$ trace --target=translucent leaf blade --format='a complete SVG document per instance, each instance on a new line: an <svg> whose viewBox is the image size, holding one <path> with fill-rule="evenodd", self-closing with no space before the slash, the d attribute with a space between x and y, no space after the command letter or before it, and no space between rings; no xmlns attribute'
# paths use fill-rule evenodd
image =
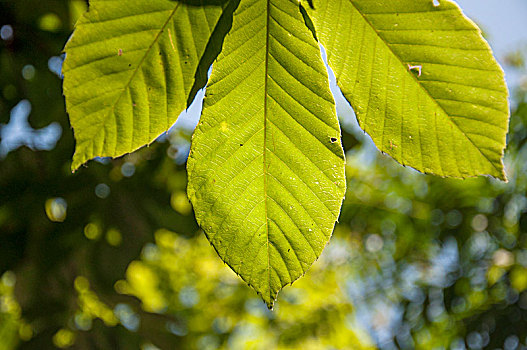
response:
<svg viewBox="0 0 527 350"><path fill-rule="evenodd" d="M327 51L329 64L335 73L339 87L354 109L360 125L371 137L380 150L390 155L402 164L426 173L463 178L479 175L489 175L504 180L506 179L502 161L509 118L508 93L502 71L478 28L464 16L458 6L451 1L441 0L438 7L430 0L399 0L384 2L361 0L313 0L314 9L309 9L320 41Z"/></svg>
<svg viewBox="0 0 527 350"><path fill-rule="evenodd" d="M242 0L234 16L232 29L226 38L222 52L214 64L205 99L202 117L193 137L191 153L188 162L189 183L188 190L198 221L221 258L261 295L270 308L279 290L299 278L319 256L330 237L339 212L345 190L344 159L335 107L318 45L305 25L297 2L288 0Z"/></svg>
<svg viewBox="0 0 527 350"><path fill-rule="evenodd" d="M152 1L132 0L124 2L101 0L91 0L89 10L76 25L74 33L65 47L66 58L63 69L66 106L75 135L76 147L72 166L73 170L94 157L116 157L133 151L151 142L163 132L168 130L187 105L187 101L198 79L197 70L213 31L218 25L224 1L201 1L202 6L192 6L181 1L158 0Z"/></svg>

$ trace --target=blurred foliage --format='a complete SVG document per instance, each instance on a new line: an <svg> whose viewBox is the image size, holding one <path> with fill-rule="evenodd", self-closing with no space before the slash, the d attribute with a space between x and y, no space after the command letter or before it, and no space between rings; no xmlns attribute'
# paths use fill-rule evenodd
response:
<svg viewBox="0 0 527 350"><path fill-rule="evenodd" d="M64 109L60 76L61 50L70 33L72 23L86 5L84 1L53 1L19 0L0 3L0 102L1 146L10 151L0 161L0 349L45 349L58 348L91 349L375 349L496 349L519 349L527 347L527 97L521 86L515 91L506 162L510 182L506 184L483 177L461 181L422 175L379 154L366 136L356 128L350 110L341 108L347 159L348 191L339 224L327 248L305 277L282 291L274 311L268 311L258 296L221 262L198 228L185 195L186 181L185 162L191 130L177 128L149 147L117 160L98 159L72 175L69 170L73 148L73 137ZM29 115L30 133L22 142L2 132L13 117L23 112ZM60 138L54 146L34 141L51 122L60 123ZM525 74L522 63L515 68Z"/></svg>

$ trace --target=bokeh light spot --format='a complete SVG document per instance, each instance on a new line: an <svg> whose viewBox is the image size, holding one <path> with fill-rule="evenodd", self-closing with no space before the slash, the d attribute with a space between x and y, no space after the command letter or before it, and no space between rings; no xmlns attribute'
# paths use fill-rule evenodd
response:
<svg viewBox="0 0 527 350"><path fill-rule="evenodd" d="M22 75L24 79L29 81L34 79L34 78L36 74L36 70L34 66L32 65L25 65L22 69Z"/></svg>
<svg viewBox="0 0 527 350"><path fill-rule="evenodd" d="M47 13L40 17L39 21L39 25L40 29L45 31L52 32L57 32L61 29L62 25L62 22L60 18L57 14L53 13L49 12L51 13Z"/></svg>
<svg viewBox="0 0 527 350"><path fill-rule="evenodd" d="M19 335L20 339L24 341L28 341L33 337L34 333L33 328L30 324L22 323L19 328Z"/></svg>
<svg viewBox="0 0 527 350"><path fill-rule="evenodd" d="M141 350L162 350L160 349L154 345L150 343L146 343L141 346Z"/></svg>
<svg viewBox="0 0 527 350"><path fill-rule="evenodd" d="M519 344L519 338L515 335L509 335L511 336L507 337L504 343L504 350L514 350L518 348Z"/></svg>
<svg viewBox="0 0 527 350"><path fill-rule="evenodd" d="M486 216L482 214L477 214L472 220L471 225L474 230L478 232L484 231L487 228L488 224L488 220Z"/></svg>
<svg viewBox="0 0 527 350"><path fill-rule="evenodd" d="M75 315L74 320L76 328L83 331L88 331L91 329L92 325L92 320L89 316L82 312L77 312Z"/></svg>
<svg viewBox="0 0 527 350"><path fill-rule="evenodd" d="M442 224L444 221L444 215L442 210L435 208L437 209L433 209L430 213L431 221L432 225L438 226Z"/></svg>
<svg viewBox="0 0 527 350"><path fill-rule="evenodd" d="M130 177L134 175L135 171L135 166L134 164L129 162L125 162L121 167L121 172L124 177Z"/></svg>
<svg viewBox="0 0 527 350"><path fill-rule="evenodd" d="M95 240L99 238L101 235L102 231L98 224L92 223L90 223L86 225L84 229L84 234L86 237L87 238L91 240Z"/></svg>
<svg viewBox="0 0 527 350"><path fill-rule="evenodd" d="M75 278L74 285L75 289L79 292L83 292L88 291L89 287L89 282L87 278L83 276L79 276Z"/></svg>
<svg viewBox="0 0 527 350"><path fill-rule="evenodd" d="M188 329L185 324L184 324L180 322L167 322L166 327L169 332L175 335L180 336L184 336L188 334Z"/></svg>
<svg viewBox="0 0 527 350"><path fill-rule="evenodd" d="M96 185L95 189L95 193L98 198L104 199L106 198L110 195L111 191L109 186L103 183Z"/></svg>
<svg viewBox="0 0 527 350"><path fill-rule="evenodd" d="M174 192L171 196L171 200L170 202L173 209L177 212L183 215L189 215L192 209L191 205L186 194L182 191L177 191L179 192Z"/></svg>
<svg viewBox="0 0 527 350"><path fill-rule="evenodd" d="M49 219L54 222L62 222L66 219L67 211L67 203L65 199L59 197L55 198L48 199L45 203L45 208L46 214Z"/></svg>
<svg viewBox="0 0 527 350"><path fill-rule="evenodd" d="M179 300L183 306L187 307L189 308L194 306L198 303L200 299L199 295L197 291L194 287L190 286L186 286L181 289L179 293Z"/></svg>
<svg viewBox="0 0 527 350"><path fill-rule="evenodd" d="M11 288L15 286L16 280L16 276L14 272L10 271L5 271L1 278L1 282L4 286L9 287Z"/></svg>
<svg viewBox="0 0 527 350"><path fill-rule="evenodd" d="M493 261L496 266L502 267L506 267L510 266L515 263L514 262L514 255L510 252L504 249L498 249L493 255Z"/></svg>
<svg viewBox="0 0 527 350"><path fill-rule="evenodd" d="M0 38L5 41L9 41L13 39L13 35L14 33L13 29L11 25L5 24L7 25L3 25L0 29Z"/></svg>
<svg viewBox="0 0 527 350"><path fill-rule="evenodd" d="M372 253L373 253L377 252L381 250L384 244L383 239L377 234L372 234L367 237L365 244L366 250Z"/></svg>
<svg viewBox="0 0 527 350"><path fill-rule="evenodd" d="M75 341L75 334L70 330L62 328L53 337L53 342L56 347L61 348L65 348L69 347L73 345Z"/></svg>
<svg viewBox="0 0 527 350"><path fill-rule="evenodd" d="M460 211L456 210L452 210L448 212L446 216L446 220L447 224L451 227L455 227L459 226L462 222L463 218L463 216Z"/></svg>
<svg viewBox="0 0 527 350"><path fill-rule="evenodd" d="M52 56L48 61L48 69L59 77L63 79L62 72L63 58L56 56Z"/></svg>
<svg viewBox="0 0 527 350"><path fill-rule="evenodd" d="M140 325L140 321L139 317L132 309L129 305L120 303L115 306L114 311L115 316L119 319L122 325L127 329L134 332L138 330Z"/></svg>
<svg viewBox="0 0 527 350"><path fill-rule="evenodd" d="M107 230L106 238L107 242L112 246L119 246L122 242L122 236L120 232L116 229L112 229L114 228Z"/></svg>

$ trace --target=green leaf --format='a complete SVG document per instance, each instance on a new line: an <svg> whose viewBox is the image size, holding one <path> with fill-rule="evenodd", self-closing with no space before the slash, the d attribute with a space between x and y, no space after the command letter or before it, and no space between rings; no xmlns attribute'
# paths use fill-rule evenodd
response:
<svg viewBox="0 0 527 350"><path fill-rule="evenodd" d="M226 37L222 52L214 64L205 99L202 118L194 134L188 164L189 181L188 194L194 206L196 218L219 255L229 266L257 291L271 309L279 289L299 278L319 256L330 237L340 209L345 189L344 157L340 139L340 131L334 103L318 44L305 24L297 1L283 0L242 0L234 16L232 30Z"/></svg>
<svg viewBox="0 0 527 350"><path fill-rule="evenodd" d="M131 0L124 2L105 0L91 0L88 12L77 22L75 32L65 47L66 57L64 64L64 92L71 124L75 132L76 146L72 170L94 157L116 157L133 151L151 142L163 132L169 129L186 106L191 103L197 90L205 85L207 70L220 49L223 35L230 29L228 16L235 1L231 1L223 13L226 2L221 0L183 1L157 0L153 1Z"/></svg>
<svg viewBox="0 0 527 350"><path fill-rule="evenodd" d="M360 125L371 137L380 150L387 153L404 165L408 165L422 172L462 178L485 174L506 180L502 159L505 146L509 115L508 94L502 70L493 58L491 51L475 24L466 18L455 3L443 0L435 7L433 0L402 0L382 1L360 0L313 0L313 8L305 6L313 20L318 38L327 51L328 61L336 76L339 87L354 109Z"/></svg>

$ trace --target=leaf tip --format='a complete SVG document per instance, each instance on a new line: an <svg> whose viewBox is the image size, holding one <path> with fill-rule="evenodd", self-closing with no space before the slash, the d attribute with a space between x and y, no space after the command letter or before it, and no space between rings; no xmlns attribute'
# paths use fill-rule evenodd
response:
<svg viewBox="0 0 527 350"><path fill-rule="evenodd" d="M284 287L277 289L276 289L270 286L269 285L269 289L262 291L260 291L256 288L253 285L249 284L250 287L254 289L261 298L266 305L269 310L272 311L274 310L274 306L278 296L279 291Z"/></svg>
<svg viewBox="0 0 527 350"><path fill-rule="evenodd" d="M508 183L509 181L504 167L502 163L501 170L496 178L499 180L503 181L504 183Z"/></svg>
<svg viewBox="0 0 527 350"><path fill-rule="evenodd" d="M72 173L75 173L80 167L84 162L81 161L74 155L70 170L71 170Z"/></svg>
<svg viewBox="0 0 527 350"><path fill-rule="evenodd" d="M277 300L277 298L279 290L273 291L272 289L269 293L268 297L270 297L268 299L264 297L264 294L261 294L261 296L263 300L266 304L267 308L271 311L273 311L275 303Z"/></svg>
<svg viewBox="0 0 527 350"><path fill-rule="evenodd" d="M493 163L494 167L493 172L489 172L487 175L491 177L501 181L505 183L508 183L508 179L503 160L503 154L502 152L502 156L499 162L495 162Z"/></svg>
<svg viewBox="0 0 527 350"><path fill-rule="evenodd" d="M85 149L80 149L79 146L76 146L75 152L72 159L71 170L74 174L77 170L91 159L94 159L95 157L86 153Z"/></svg>

